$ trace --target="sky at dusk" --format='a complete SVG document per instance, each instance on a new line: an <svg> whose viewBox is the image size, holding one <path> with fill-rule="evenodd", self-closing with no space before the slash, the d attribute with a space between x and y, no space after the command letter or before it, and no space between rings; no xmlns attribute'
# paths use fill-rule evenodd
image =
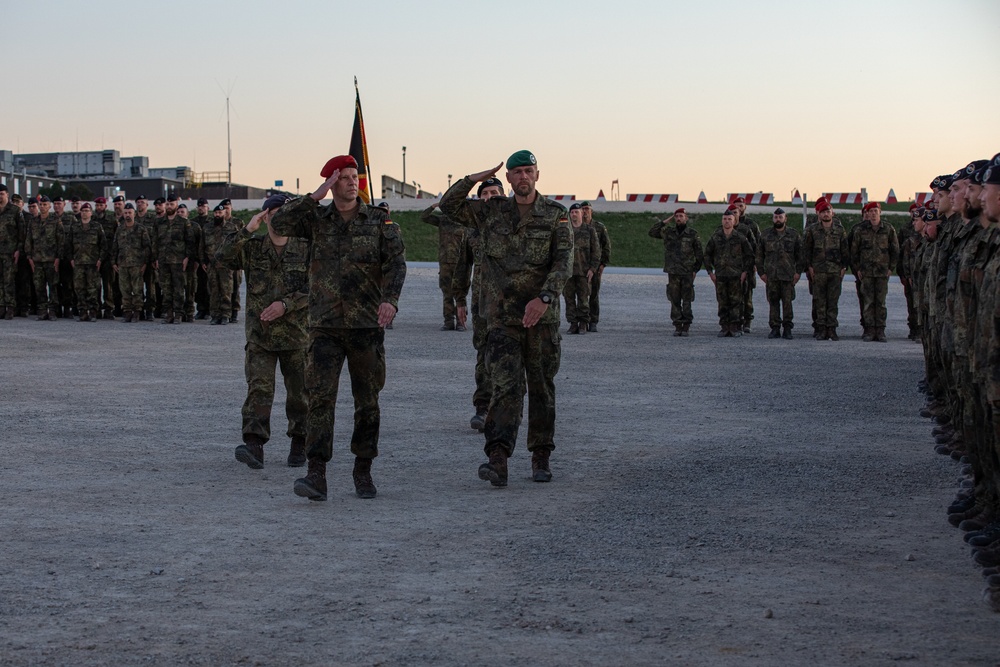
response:
<svg viewBox="0 0 1000 667"><path fill-rule="evenodd" d="M813 199L823 191L850 192L866 186L872 199L883 199L891 186L901 200L926 189L931 178L1000 151L1000 7L996 0L773 2L593 2L326 1L244 2L18 2L2 0L4 35L0 48L11 83L0 99L0 148L22 153L110 149L150 157L150 167L191 166L196 172L226 170L225 91L230 91L234 182L268 188L278 178L291 190L299 177L303 193L316 188L324 161L348 150L358 76L377 198L383 173L401 179L404 144L407 179L434 193L446 190L448 179L492 167L518 149L529 148L539 158L540 192L591 198L618 178L621 193L678 193L682 199L763 190L785 200L796 187Z"/></svg>

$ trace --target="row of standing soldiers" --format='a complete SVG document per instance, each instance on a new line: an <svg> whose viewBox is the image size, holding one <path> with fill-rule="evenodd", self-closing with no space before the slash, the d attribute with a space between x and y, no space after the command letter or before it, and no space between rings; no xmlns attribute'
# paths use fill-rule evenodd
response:
<svg viewBox="0 0 1000 667"><path fill-rule="evenodd" d="M154 209L149 209L146 198L140 195L133 204L120 195L113 199L113 210L108 210L106 198L98 197L93 204L73 198L70 211L62 198L35 197L24 212L19 196L10 196L5 186L0 187L0 315L6 319L37 314L39 321L78 316L82 322L123 316L128 323L162 316L167 324L211 317L213 325L238 321L241 274L217 264L214 258L226 235L237 231L230 200L223 200L210 214L207 199L199 199L197 214L191 220L176 194L154 200Z"/></svg>
<svg viewBox="0 0 1000 667"><path fill-rule="evenodd" d="M863 208L864 221L848 230L835 218L831 204L823 197L815 205L816 215L802 234L787 226L787 214L779 207L772 215L772 226L762 232L755 222L745 215L745 206L739 199L724 212L722 222L703 249L698 233L689 226L686 211L680 207L668 219L655 222L648 234L664 243L664 272L668 274L667 295L676 336L687 336L693 319L694 277L703 266L715 285L721 336L736 337L750 332L753 315L752 295L756 274L764 281L769 309L769 338L792 339L794 289L803 273L807 276L812 300L813 337L819 340L839 340L839 305L843 278L849 268L855 274L864 340L885 342L886 300L889 277L894 268L907 286L899 241L913 235L913 217L898 234L892 226L882 223L880 205L872 201ZM911 337L915 337L915 321L911 319ZM908 302L912 298L907 287Z"/></svg>
<svg viewBox="0 0 1000 667"><path fill-rule="evenodd" d="M908 287L913 295L917 330L924 350L926 378L920 384L929 401L920 414L935 420L936 451L962 463L959 494L948 510L949 522L963 530L977 564L982 567L987 586L983 596L994 611L1000 612L1000 153L989 160L977 160L957 172L935 178L931 185L933 193L932 214L919 224L918 234L909 238L902 247Z"/></svg>

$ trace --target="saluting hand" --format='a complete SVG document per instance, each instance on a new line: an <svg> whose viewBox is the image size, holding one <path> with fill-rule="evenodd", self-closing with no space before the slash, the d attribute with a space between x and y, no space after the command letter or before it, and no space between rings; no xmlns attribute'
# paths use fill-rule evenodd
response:
<svg viewBox="0 0 1000 667"><path fill-rule="evenodd" d="M266 214L266 211L260 211L253 216L246 226L247 231L252 234L254 233L259 229L260 225Z"/></svg>
<svg viewBox="0 0 1000 667"><path fill-rule="evenodd" d="M336 169L332 173L330 177L314 192L309 196L316 201L320 201L325 198L326 195L339 178L340 170Z"/></svg>
<svg viewBox="0 0 1000 667"><path fill-rule="evenodd" d="M474 182L481 182L490 178L496 175L503 165L501 161L495 168L469 175L468 178Z"/></svg>

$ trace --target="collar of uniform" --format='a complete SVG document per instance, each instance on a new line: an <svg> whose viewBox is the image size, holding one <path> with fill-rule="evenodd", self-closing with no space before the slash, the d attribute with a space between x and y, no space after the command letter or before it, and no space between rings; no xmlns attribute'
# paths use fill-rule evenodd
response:
<svg viewBox="0 0 1000 667"><path fill-rule="evenodd" d="M372 209L378 208L365 204L361 198L357 196L356 201L358 205L358 212L354 220L362 219L366 220L370 218ZM344 221L335 205L332 201L326 208L321 217L337 218ZM384 209L378 209L380 211Z"/></svg>

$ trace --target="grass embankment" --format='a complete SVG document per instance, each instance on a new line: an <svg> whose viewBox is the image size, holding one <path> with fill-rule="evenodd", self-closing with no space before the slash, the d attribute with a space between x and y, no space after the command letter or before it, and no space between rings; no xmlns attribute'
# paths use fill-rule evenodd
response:
<svg viewBox="0 0 1000 667"><path fill-rule="evenodd" d="M612 244L611 266L654 268L662 268L663 256L662 241L648 237L648 231L657 217L655 213L603 213L595 218L607 225ZM400 225L405 243L407 259L411 261L437 261L438 233L437 228L422 222L419 211L395 211L392 219ZM704 245L721 222L721 214L689 215L689 223L698 233ZM860 215L837 215L843 226L850 228L860 221ZM762 230L771 226L770 216L757 215L753 217ZM788 215L790 227L801 231L801 214ZM889 221L896 226L904 220L901 216L890 216Z"/></svg>

